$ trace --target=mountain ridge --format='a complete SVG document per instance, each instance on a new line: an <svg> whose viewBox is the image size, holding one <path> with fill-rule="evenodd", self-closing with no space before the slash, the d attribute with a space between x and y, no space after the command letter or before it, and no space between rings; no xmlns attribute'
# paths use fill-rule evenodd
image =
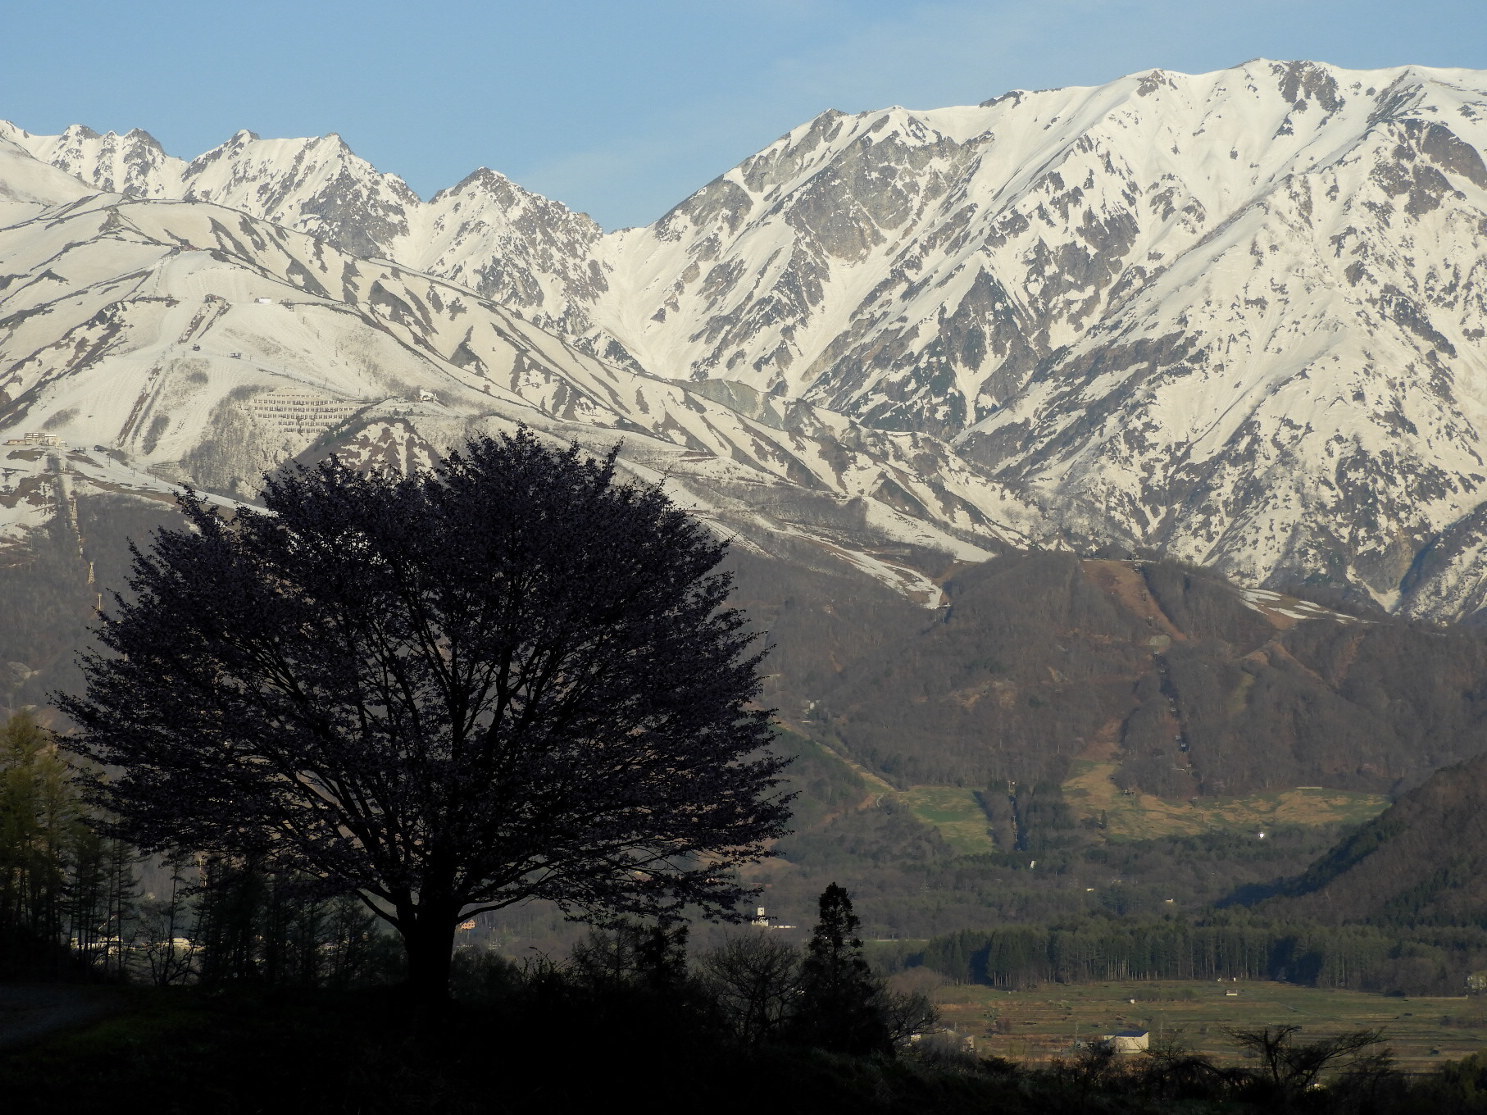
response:
<svg viewBox="0 0 1487 1115"><path fill-rule="evenodd" d="M1486 399L1470 385L1486 371L1487 288L1479 262L1487 252L1487 73L1406 66L1368 71L1263 59L1201 76L1154 70L1098 86L1008 93L971 107L819 114L708 184L649 227L611 232L486 170L423 202L399 180L356 158L337 137L267 141L244 132L189 163L166 156L145 132L105 137L76 126L59 137L37 137L6 124L0 136L50 164L153 203L213 202L316 237L359 259L380 259L465 287L563 338L562 344L776 429L802 420L827 436L932 438L936 468L952 466L1018 513L992 531L1092 553L1103 546L1209 565L1248 584L1289 589L1308 582L1402 613L1440 620L1467 618L1487 604ZM901 477L875 490L906 509ZM920 501L920 519L943 518Z"/></svg>
<svg viewBox="0 0 1487 1115"><path fill-rule="evenodd" d="M172 489L187 482L226 504L252 499L263 472L335 453L370 466L415 467L468 437L526 425L547 441L619 451L624 474L655 483L732 543L736 596L774 649L765 695L787 725L901 790L935 786L957 799L1008 872L1163 825L1193 835L1270 816L1335 823L1477 751L1483 707L1481 640L1380 615L1468 620L1487 604L1486 373L1487 303L1487 72L1374 71L1261 61L1199 78L1154 71L1104 86L1012 94L960 109L820 114L684 200L651 227L612 232L485 169L424 200L329 138L268 141L244 131L194 161L171 160L148 135L36 137L0 124L0 585L28 614L0 632L0 702L17 708L68 682L66 660L128 564L121 538L162 522ZM892 854L921 819L851 813ZM1281 590L1352 603L1370 622L1299 603Z"/></svg>

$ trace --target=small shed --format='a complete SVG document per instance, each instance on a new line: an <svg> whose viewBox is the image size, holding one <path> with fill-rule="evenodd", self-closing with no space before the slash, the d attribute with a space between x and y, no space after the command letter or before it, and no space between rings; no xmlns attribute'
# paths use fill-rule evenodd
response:
<svg viewBox="0 0 1487 1115"><path fill-rule="evenodd" d="M1126 1030L1115 1033L1104 1035L1104 1040L1108 1042L1117 1054L1128 1054L1146 1051L1149 1046L1149 1031L1143 1030Z"/></svg>

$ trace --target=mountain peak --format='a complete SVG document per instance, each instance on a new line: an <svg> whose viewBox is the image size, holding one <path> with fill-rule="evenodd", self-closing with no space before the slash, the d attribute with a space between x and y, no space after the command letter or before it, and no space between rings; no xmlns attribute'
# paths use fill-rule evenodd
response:
<svg viewBox="0 0 1487 1115"><path fill-rule="evenodd" d="M124 137L125 139L164 154L163 147L151 133L137 127L130 130Z"/></svg>
<svg viewBox="0 0 1487 1115"><path fill-rule="evenodd" d="M485 166L480 166L466 176L453 186L439 192L435 197L467 191L482 190L505 189L514 185L509 178L499 172Z"/></svg>
<svg viewBox="0 0 1487 1115"><path fill-rule="evenodd" d="M1107 545L1213 565L1255 586L1285 587L1307 577L1385 608L1449 619L1487 608L1487 401L1469 389L1487 327L1487 162L1487 73L1406 67L1356 72L1317 62L1257 60L1205 75L1153 68L1100 86L1010 92L977 106L819 113L694 193L652 226L606 235L591 221L482 167L427 202L355 157L339 138L258 141L249 132L186 166L144 145L85 134L14 139L26 150L98 187L142 197L207 200L324 240L355 256L394 260L507 305L584 351L669 382L727 381L726 399L767 398L749 417L808 425L830 439L846 428L953 447L947 461L1047 511L1040 536L1077 547ZM907 491L902 477L881 476L870 491ZM932 521L959 513L954 504L914 510Z"/></svg>

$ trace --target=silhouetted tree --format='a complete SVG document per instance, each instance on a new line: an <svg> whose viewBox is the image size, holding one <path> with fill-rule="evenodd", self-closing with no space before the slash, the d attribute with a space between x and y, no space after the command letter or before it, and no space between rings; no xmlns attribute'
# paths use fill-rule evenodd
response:
<svg viewBox="0 0 1487 1115"><path fill-rule="evenodd" d="M206 984L258 980L260 973L260 942L264 936L266 902L270 884L259 863L215 854L203 864L198 903L198 918L194 938L201 949L200 978Z"/></svg>
<svg viewBox="0 0 1487 1115"><path fill-rule="evenodd" d="M174 849L162 858L161 866L167 874L161 894L146 896L139 901L137 910L141 939L137 948L145 975L157 986L186 982L195 974L197 942L186 934L195 932L190 901L190 879L194 867L189 854Z"/></svg>
<svg viewBox="0 0 1487 1115"><path fill-rule="evenodd" d="M1260 1061L1255 1077L1262 1090L1273 1098L1284 1101L1299 1097L1321 1082L1324 1074L1336 1072L1373 1076L1389 1073L1391 1065L1390 1050L1382 1047L1383 1033L1377 1029L1358 1029L1310 1042L1296 1041L1300 1025L1291 1024L1255 1029L1236 1029L1228 1032L1241 1049L1255 1056Z"/></svg>
<svg viewBox="0 0 1487 1115"><path fill-rule="evenodd" d="M580 983L593 988L628 986L663 992L677 988L687 980L687 952L688 926L659 920L651 925L623 922L594 930L573 948L569 965L570 974Z"/></svg>
<svg viewBox="0 0 1487 1115"><path fill-rule="evenodd" d="M421 474L361 473L333 459L314 469L292 468L266 481L263 512L242 508L230 519L190 490L179 499L190 529L158 531L148 552L135 551L132 602L118 598L97 633L108 653L85 656L86 694L57 700L79 726L81 751L124 772L95 789L130 837L148 849L179 845L231 857L256 856L265 869L355 890L403 936L411 982L426 999L446 996L454 928L463 917L535 898L552 899L567 911L656 916L689 902L709 916L730 917L747 893L728 868L762 857L787 820L767 711L756 707L760 658L740 612L726 607L731 578L715 572L726 548L652 486L616 482L614 460L547 448L525 429L499 439L480 438Z"/></svg>
<svg viewBox="0 0 1487 1115"><path fill-rule="evenodd" d="M735 1036L746 1045L758 1045L775 1037L788 1019L799 997L801 959L798 949L770 935L768 930L751 930L734 937L700 958L700 966L708 988L718 1004Z"/></svg>
<svg viewBox="0 0 1487 1115"><path fill-rule="evenodd" d="M892 1052L892 1040L881 1000L882 989L863 955L863 943L857 935L860 924L846 890L832 882L820 896L818 920L801 967L799 1002L790 1027L797 1040L823 1049L855 1055Z"/></svg>

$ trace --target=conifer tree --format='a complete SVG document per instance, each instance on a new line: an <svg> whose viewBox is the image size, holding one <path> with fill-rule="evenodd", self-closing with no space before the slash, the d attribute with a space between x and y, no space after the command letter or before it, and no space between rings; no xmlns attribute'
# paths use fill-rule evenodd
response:
<svg viewBox="0 0 1487 1115"><path fill-rule="evenodd" d="M83 829L83 809L69 781L69 769L51 733L39 725L30 713L23 711L10 718L0 732L0 938L16 941L22 938L59 945L67 924L67 892L74 850Z"/></svg>
<svg viewBox="0 0 1487 1115"><path fill-rule="evenodd" d="M891 1034L883 1006L883 989L867 963L858 933L860 925L847 890L832 882L819 898L819 916L801 968L800 1003L791 1027L797 1041L835 1052L859 1055L892 1052Z"/></svg>

